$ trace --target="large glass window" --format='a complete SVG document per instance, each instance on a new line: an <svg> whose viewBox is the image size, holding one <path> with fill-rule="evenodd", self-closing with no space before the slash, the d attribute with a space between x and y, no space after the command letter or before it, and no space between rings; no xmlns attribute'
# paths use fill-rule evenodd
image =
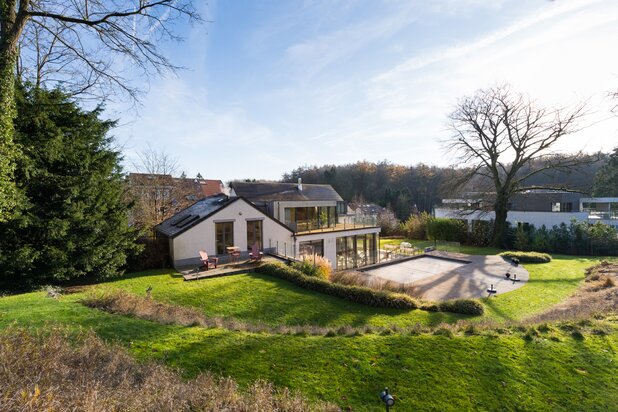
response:
<svg viewBox="0 0 618 412"><path fill-rule="evenodd" d="M378 239L376 234L366 234L362 235L350 236L337 238L336 242L337 270L350 269L376 263L377 259L377 249Z"/></svg>
<svg viewBox="0 0 618 412"><path fill-rule="evenodd" d="M336 225L337 215L335 206L326 206L324 207L311 207L285 208L285 223L291 228L296 231L306 231L329 227Z"/></svg>
<svg viewBox="0 0 618 412"><path fill-rule="evenodd" d="M312 241L308 241L300 242L299 245L300 259L304 258L305 256L309 256L316 255L323 256L324 252L323 249L323 240L314 240Z"/></svg>
<svg viewBox="0 0 618 412"><path fill-rule="evenodd" d="M263 246L262 238L263 240L262 229L262 220L253 220L251 221L247 221L247 247L250 251L254 244L257 244L259 249L262 250Z"/></svg>
<svg viewBox="0 0 618 412"><path fill-rule="evenodd" d="M233 222L219 222L215 224L216 238L216 250L217 254L222 254L226 253L226 247L234 246L233 231Z"/></svg>

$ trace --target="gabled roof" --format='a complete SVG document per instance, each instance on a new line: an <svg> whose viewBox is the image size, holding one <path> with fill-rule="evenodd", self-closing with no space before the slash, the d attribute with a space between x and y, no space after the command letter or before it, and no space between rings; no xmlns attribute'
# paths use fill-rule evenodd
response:
<svg viewBox="0 0 618 412"><path fill-rule="evenodd" d="M291 229L266 214L246 199L239 197L231 198L223 194L216 195L204 198L196 202L192 205L182 210L155 227L158 232L169 237L175 237L186 231L240 199L261 213L267 218L272 220L291 232Z"/></svg>
<svg viewBox="0 0 618 412"><path fill-rule="evenodd" d="M237 196L244 197L252 202L261 201L261 202L276 201L344 201L341 197L330 185L318 184L302 184L302 190L294 183L250 182L234 182L230 184Z"/></svg>
<svg viewBox="0 0 618 412"><path fill-rule="evenodd" d="M228 198L226 195L221 194L201 199L190 206L182 210L155 227L157 231L167 236L172 237L176 236L194 226L198 223L237 200Z"/></svg>
<svg viewBox="0 0 618 412"><path fill-rule="evenodd" d="M221 180L205 179L198 179L197 182L201 190L202 196L211 196L219 194L223 192L223 184Z"/></svg>

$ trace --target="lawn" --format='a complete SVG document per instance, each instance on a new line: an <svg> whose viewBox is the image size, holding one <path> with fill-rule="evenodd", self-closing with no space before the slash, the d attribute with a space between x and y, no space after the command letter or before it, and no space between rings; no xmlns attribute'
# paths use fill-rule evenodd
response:
<svg viewBox="0 0 618 412"><path fill-rule="evenodd" d="M555 326L532 334L510 330L469 336L408 335L404 334L318 337L246 333L227 330L164 325L87 308L78 303L82 293L62 296L59 300L47 298L42 291L0 298L0 329L13 323L34 328L46 328L55 323L74 329L91 328L103 338L120 342L140 359L158 359L181 370L188 378L206 369L232 378L244 385L261 378L297 390L313 399L324 399L355 410L380 410L376 392L388 385L397 398L396 410L571 410L613 410L618 403L618 318L586 327L583 336ZM121 288L140 295L151 285L153 298L168 303L198 308L206 314L232 317L247 321L271 324L313 324L325 326L355 325L409 325L419 322L428 325L460 319L458 315L370 308L299 288L282 280L263 275L247 274L186 283L173 271L150 271L99 284L95 288ZM557 256L550 264L526 265L531 274L530 282L516 291L485 301L488 311L481 319L520 319L543 310L569 296L582 281L585 268L595 263L594 259Z"/></svg>
<svg viewBox="0 0 618 412"><path fill-rule="evenodd" d="M418 322L425 325L435 325L442 322L455 322L460 319L472 319L467 316L448 313L439 313L416 310L402 310L373 308L305 290L290 283L267 275L247 274L184 283L182 278L173 271L163 270L134 275L103 284L101 287L121 288L136 294L143 295L148 287L153 286L152 295L154 299L171 304L198 308L208 315L232 317L249 322L259 322L271 325L298 325L341 326L345 325L358 326L368 325L377 326L410 326ZM486 314L482 317L497 320L519 320L548 308L572 294L583 279L585 269L596 263L597 259L557 256L548 264L525 264L530 273L530 281L519 290L483 300L486 306Z"/></svg>
<svg viewBox="0 0 618 412"><path fill-rule="evenodd" d="M583 338L574 338L566 331L552 330L530 341L517 333L483 336L387 335L367 335L351 337L310 337L244 333L225 330L167 326L123 316L113 315L87 308L75 302L78 296L69 295L57 300L44 297L42 292L0 298L0 328L15 322L32 327L46 327L52 324L61 324L71 328L92 328L101 336L121 343L140 359L158 359L181 369L188 378L205 369L231 376L243 385L262 378L299 391L313 399L324 399L359 410L377 410L376 393L387 384L398 398L398 410L496 410L500 409L539 410L571 410L574 404L581 410L611 410L618 402L618 335L615 330L610 334L586 333Z"/></svg>

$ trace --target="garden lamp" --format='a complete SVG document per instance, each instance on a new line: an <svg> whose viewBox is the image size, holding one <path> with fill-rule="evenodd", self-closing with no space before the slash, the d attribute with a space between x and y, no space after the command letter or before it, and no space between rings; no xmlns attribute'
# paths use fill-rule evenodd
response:
<svg viewBox="0 0 618 412"><path fill-rule="evenodd" d="M387 387L379 394L381 400L383 401L386 406L386 411L388 412L390 407L394 405L395 401L395 400L392 395L389 394L389 391Z"/></svg>

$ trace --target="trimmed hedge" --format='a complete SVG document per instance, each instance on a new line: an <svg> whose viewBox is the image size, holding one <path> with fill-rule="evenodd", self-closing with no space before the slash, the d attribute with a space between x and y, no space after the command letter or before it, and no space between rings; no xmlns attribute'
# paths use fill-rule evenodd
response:
<svg viewBox="0 0 618 412"><path fill-rule="evenodd" d="M468 225L461 220L449 218L432 218L428 220L426 229L427 233L427 239L435 241L461 242L466 241L468 234Z"/></svg>
<svg viewBox="0 0 618 412"><path fill-rule="evenodd" d="M418 309L437 312L437 311L457 313L469 315L483 315L484 307L478 300L470 299L459 299L442 302L429 303L419 306L416 300L407 295L385 291L379 291L365 287L339 284L315 277L306 275L298 270L280 263L267 263L255 268L257 272L277 277L291 282L301 287L345 299L353 302L376 307L406 309Z"/></svg>
<svg viewBox="0 0 618 412"><path fill-rule="evenodd" d="M455 299L453 300L446 301L438 304L439 310L443 312L448 312L471 315L482 315L484 312L484 305L477 300L471 299Z"/></svg>
<svg viewBox="0 0 618 412"><path fill-rule="evenodd" d="M549 263L552 259L551 255L545 253L531 252L508 251L498 254L501 256L510 259L518 259L522 263Z"/></svg>
<svg viewBox="0 0 618 412"><path fill-rule="evenodd" d="M364 287L343 285L329 282L329 281L315 277L308 276L295 269L279 263L267 263L256 268L257 272L277 277L291 282L301 287L330 295L339 297L350 301L375 307L387 308L410 309L418 309L418 304L414 299L406 295L384 291L378 291Z"/></svg>

